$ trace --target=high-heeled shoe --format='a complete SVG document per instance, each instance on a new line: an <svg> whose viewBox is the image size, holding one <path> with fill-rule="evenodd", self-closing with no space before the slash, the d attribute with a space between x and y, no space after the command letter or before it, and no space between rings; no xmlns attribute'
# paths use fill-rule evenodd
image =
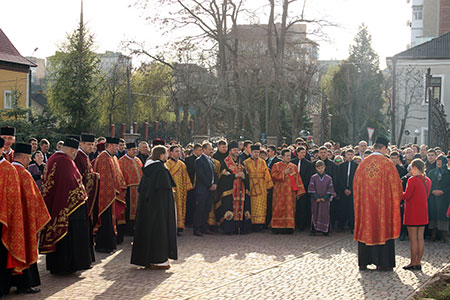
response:
<svg viewBox="0 0 450 300"><path fill-rule="evenodd" d="M408 266L404 266L403 269L406 270L412 270L417 266L413 265L406 265Z"/></svg>
<svg viewBox="0 0 450 300"><path fill-rule="evenodd" d="M413 270L422 270L422 269L421 265L415 265L417 266L412 266L414 267Z"/></svg>

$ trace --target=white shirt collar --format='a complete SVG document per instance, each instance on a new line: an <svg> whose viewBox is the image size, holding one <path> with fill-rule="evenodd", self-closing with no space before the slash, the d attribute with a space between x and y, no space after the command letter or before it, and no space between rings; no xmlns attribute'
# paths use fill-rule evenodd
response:
<svg viewBox="0 0 450 300"><path fill-rule="evenodd" d="M377 151L374 152L368 156L376 155L378 155L385 156L383 154Z"/></svg>
<svg viewBox="0 0 450 300"><path fill-rule="evenodd" d="M17 165L23 167L21 168L25 168L24 165L18 162L14 161L13 163L12 161L12 165Z"/></svg>
<svg viewBox="0 0 450 300"><path fill-rule="evenodd" d="M89 155L85 153L82 148L78 148L78 151L85 155L87 158L88 156Z"/></svg>
<svg viewBox="0 0 450 300"><path fill-rule="evenodd" d="M144 167L146 167L152 164L157 163L162 161L158 160L154 160L148 159L146 162Z"/></svg>

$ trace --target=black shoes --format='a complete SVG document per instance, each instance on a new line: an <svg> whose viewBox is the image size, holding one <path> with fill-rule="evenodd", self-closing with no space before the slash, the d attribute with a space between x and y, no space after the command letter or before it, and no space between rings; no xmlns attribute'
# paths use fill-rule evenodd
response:
<svg viewBox="0 0 450 300"><path fill-rule="evenodd" d="M19 289L15 292L18 294L32 294L39 293L41 290L38 288L32 287L30 287L26 289Z"/></svg>
<svg viewBox="0 0 450 300"><path fill-rule="evenodd" d="M406 265L408 266L404 266L403 269L406 270L419 270L423 269L421 267L421 265Z"/></svg>

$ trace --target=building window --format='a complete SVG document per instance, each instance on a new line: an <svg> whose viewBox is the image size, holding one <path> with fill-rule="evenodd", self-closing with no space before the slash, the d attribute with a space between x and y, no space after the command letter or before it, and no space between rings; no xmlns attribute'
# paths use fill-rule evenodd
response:
<svg viewBox="0 0 450 300"><path fill-rule="evenodd" d="M417 5L412 7L413 11L413 20L422 20L423 18L423 6L421 5Z"/></svg>
<svg viewBox="0 0 450 300"><path fill-rule="evenodd" d="M4 109L12 109L13 107L13 95L12 91L8 90L5 90L4 93Z"/></svg>

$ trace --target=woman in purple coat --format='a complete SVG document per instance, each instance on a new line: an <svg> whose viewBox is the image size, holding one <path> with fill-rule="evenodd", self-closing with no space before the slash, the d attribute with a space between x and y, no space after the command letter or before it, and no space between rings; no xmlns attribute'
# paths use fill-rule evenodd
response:
<svg viewBox="0 0 450 300"><path fill-rule="evenodd" d="M40 191L42 192L41 186L42 184L42 178L41 180L44 170L45 166L43 153L42 152L38 150L32 156L32 163L29 165L28 170L31 174L37 185Z"/></svg>
<svg viewBox="0 0 450 300"><path fill-rule="evenodd" d="M311 235L314 235L318 231L322 232L324 235L328 235L330 222L330 206L331 198L334 193L333 183L331 177L325 173L325 164L322 160L318 160L315 165L317 173L311 177L308 189L308 193L312 195L311 201L312 219L311 217L312 222Z"/></svg>

